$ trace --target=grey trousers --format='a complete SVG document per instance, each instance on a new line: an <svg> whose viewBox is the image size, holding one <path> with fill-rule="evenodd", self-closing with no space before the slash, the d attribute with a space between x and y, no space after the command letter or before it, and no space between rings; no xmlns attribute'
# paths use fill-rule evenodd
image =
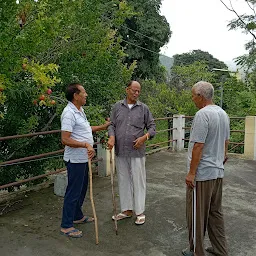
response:
<svg viewBox="0 0 256 256"><path fill-rule="evenodd" d="M116 163L118 182L119 189L120 203L121 211L132 210L138 215L142 214L145 210L146 185L145 157L140 158L124 157L116 157Z"/></svg>
<svg viewBox="0 0 256 256"><path fill-rule="evenodd" d="M217 180L199 181L196 182L196 256L205 256L204 241L204 237L207 230L211 244L216 255L223 256L227 256L227 245L225 236L223 215L222 208L222 189L223 179L215 179ZM187 208L186 211L189 234L190 250L193 250L193 236L192 223L193 219L192 212L193 189L187 188L186 204Z"/></svg>

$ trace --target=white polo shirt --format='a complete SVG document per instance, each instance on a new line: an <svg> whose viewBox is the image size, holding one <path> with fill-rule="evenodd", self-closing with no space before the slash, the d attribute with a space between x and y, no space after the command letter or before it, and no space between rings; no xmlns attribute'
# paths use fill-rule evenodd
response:
<svg viewBox="0 0 256 256"><path fill-rule="evenodd" d="M90 124L87 119L82 106L79 111L72 102L68 102L67 106L64 109L61 116L61 130L64 131L71 132L71 138L77 141L82 142L88 142L92 147L94 142L93 139L92 130ZM74 148L67 146L65 146L64 156L64 160L68 162L69 161L72 163L84 163L88 162L88 154L86 148Z"/></svg>

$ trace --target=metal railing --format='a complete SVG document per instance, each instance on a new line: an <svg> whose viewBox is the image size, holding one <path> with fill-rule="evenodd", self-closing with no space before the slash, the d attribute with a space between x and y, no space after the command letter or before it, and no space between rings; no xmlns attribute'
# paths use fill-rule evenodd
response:
<svg viewBox="0 0 256 256"><path fill-rule="evenodd" d="M60 149L60 150L34 155L16 159L11 160L2 162L0 162L0 167L4 167L13 165L22 164L34 161L39 160L49 159L49 156L60 157L64 156L63 155L64 149ZM24 179L6 184L0 186L0 190L15 186L19 186L25 183L39 179L62 172L66 170L66 168L65 167L51 172L47 172L43 174ZM48 131L32 133L28 134L16 135L10 136L0 137L0 141L3 141L15 139L26 138L38 136L45 135L60 133L62 131L60 130L51 130L53 131ZM96 163L103 160L102 158L96 158L92 160L92 163ZM96 145L100 143L101 142L95 142L94 145Z"/></svg>
<svg viewBox="0 0 256 256"><path fill-rule="evenodd" d="M45 160L50 158L63 157L64 148L56 151L48 152L36 155L28 156L22 158L14 159L2 162L0 162L0 167L4 167L28 163L34 161ZM154 152L157 148L157 151L168 148L169 150L171 147L171 142L173 142L172 137L172 132L175 128L171 128L171 121L174 117L166 117L162 118L157 118L153 120L157 121L162 121L167 120L167 129L157 130L157 134L167 132L166 140L155 143L152 143L146 146L147 150L153 148L153 150L149 150L147 153ZM0 190L5 189L11 187L19 186L25 183L39 179L47 177L51 175L57 174L67 169L65 167L56 170L47 172L43 174L31 177L17 181L6 184L0 185ZM50 130L52 131L47 131L31 133L27 134L16 135L10 136L0 137L0 142L10 140L17 139L34 137L39 136L43 136L51 134L60 134L61 130ZM102 158L95 158L91 163L96 163L103 160ZM164 147L158 147L163 144L168 144ZM100 144L100 142L95 142L94 145Z"/></svg>
<svg viewBox="0 0 256 256"><path fill-rule="evenodd" d="M161 121L167 121L167 123L161 126L164 126L168 129L164 129L160 130L156 129L156 135L154 140L147 145L146 144L146 149L150 149L152 150L147 151L147 155L148 154L165 149L171 149L172 147L171 143L176 140L173 140L172 137L172 131L178 129L176 128L172 128L172 124L173 120L175 117L171 116L166 116L168 117L159 118L155 118L154 121L156 122L156 126L158 126L158 123ZM160 136L158 134L162 133L166 133L167 131L167 139L161 140ZM162 145L166 144L167 145L163 146ZM160 145L162 146L160 147L159 147ZM162 135L161 137L163 137ZM153 149L151 149L152 147Z"/></svg>
<svg viewBox="0 0 256 256"><path fill-rule="evenodd" d="M241 148L239 153L244 153L244 141L245 127L243 130L239 129L240 130L233 130L231 129L230 132L231 136L231 140L229 143L229 152L233 151L238 147L240 147ZM245 125L244 123L245 117L230 117L231 128L233 126L234 126L233 121L243 121L243 128ZM235 136L232 136L233 133L239 134L237 133L243 134L243 139L238 141L232 141L234 138L235 140ZM190 122L186 120L185 123L185 127L181 128L185 130L190 130L191 128L192 127L188 125L191 121ZM185 119L193 119L194 116L184 116ZM186 138L182 139L186 142L190 141L189 140L189 138L185 136Z"/></svg>
<svg viewBox="0 0 256 256"><path fill-rule="evenodd" d="M176 142L178 140L173 139L173 131L178 129L173 127L173 119L177 117L169 116L167 117L154 119L158 127L158 122L162 122L159 126L162 129L157 129L156 133L157 133L156 137L152 141L148 141L146 146L147 154L156 152L165 149L172 149L172 142ZM56 157L63 157L64 148L59 150L53 151L31 156L27 156L22 158L14 159L2 162L0 162L0 167L3 167L27 163L33 161L43 160ZM58 169L55 169L55 171L50 171L40 175L2 185L0 186L0 190L8 188L14 186L18 186L24 183L38 179L44 178L48 176L56 174L65 170L67 168L62 168ZM57 134L61 132L61 130L54 130L50 131L46 131L27 134L17 135L12 136L0 137L0 141L4 141L8 140L41 136L52 134ZM244 135L243 137L243 141L231 141L229 150L233 150L238 147L244 147ZM188 131L191 125L191 121L186 121L193 118L193 116L184 116L185 120L185 126L181 128ZM245 134L245 130L240 129L236 130L235 129L230 131L231 133L238 134ZM246 119L243 117L231 117L230 120L237 120L241 121ZM189 133L185 133L184 142L189 142ZM92 162L96 163L103 160L102 158L95 158ZM97 142L93 144L96 145L101 142ZM163 134L167 132L167 136ZM165 120L168 123L163 123Z"/></svg>

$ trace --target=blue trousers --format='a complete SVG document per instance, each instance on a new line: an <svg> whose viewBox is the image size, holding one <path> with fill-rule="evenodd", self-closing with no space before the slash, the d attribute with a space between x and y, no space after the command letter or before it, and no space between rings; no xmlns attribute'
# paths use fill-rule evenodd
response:
<svg viewBox="0 0 256 256"><path fill-rule="evenodd" d="M63 228L68 228L73 227L73 221L79 220L83 218L84 216L82 211L82 207L87 190L88 184L88 163L74 163L66 162L67 171L68 175L68 184L65 195L64 200L62 219L61 226Z"/></svg>

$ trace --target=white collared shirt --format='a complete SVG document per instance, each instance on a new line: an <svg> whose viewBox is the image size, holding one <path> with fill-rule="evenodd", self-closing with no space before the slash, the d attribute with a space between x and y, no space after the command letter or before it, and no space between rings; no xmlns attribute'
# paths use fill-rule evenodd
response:
<svg viewBox="0 0 256 256"><path fill-rule="evenodd" d="M92 130L90 124L87 119L83 109L83 107L79 111L76 107L72 102L68 102L67 106L64 109L61 116L61 130L64 131L71 132L71 138L77 141L82 142L88 142L92 147L94 142L93 139ZM83 163L88 162L88 154L86 148L74 148L67 146L65 146L64 156L64 160L68 162L69 161L73 163Z"/></svg>

